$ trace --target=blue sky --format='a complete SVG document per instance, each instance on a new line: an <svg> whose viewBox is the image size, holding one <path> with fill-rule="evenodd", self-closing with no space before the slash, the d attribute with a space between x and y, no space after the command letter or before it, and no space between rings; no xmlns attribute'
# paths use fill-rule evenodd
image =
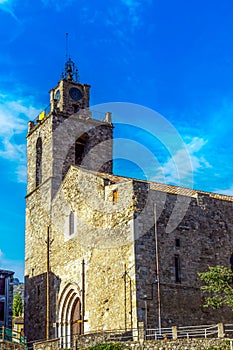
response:
<svg viewBox="0 0 233 350"><path fill-rule="evenodd" d="M25 176L26 163L25 148L25 138L28 120L34 119L41 109L45 108L49 102L48 91L55 86L60 78L66 55L65 33L69 31L69 54L78 66L81 82L91 84L91 105L113 102L126 102L140 105L160 113L174 128L184 141L192 162L193 188L233 195L232 165L233 161L232 125L233 105L233 24L233 4L231 0L192 0L188 1L156 0L48 0L0 0L0 130L1 200L1 224L0 267L16 271L16 275L22 280L23 272L24 246ZM157 156L164 181L173 184L178 183L171 167L171 159L160 149ZM115 136L130 139L134 135L140 145L145 141L144 147L153 152L157 151L149 147L150 135L139 131L132 133L130 127L124 130L116 127ZM145 172L132 162L121 162L115 169L118 173L141 176ZM139 126L148 130L156 130L153 120L143 116ZM182 152L177 151L174 157L178 163L182 162ZM149 176L154 180L161 180L156 171ZM124 171L119 168L120 164L125 165Z"/></svg>

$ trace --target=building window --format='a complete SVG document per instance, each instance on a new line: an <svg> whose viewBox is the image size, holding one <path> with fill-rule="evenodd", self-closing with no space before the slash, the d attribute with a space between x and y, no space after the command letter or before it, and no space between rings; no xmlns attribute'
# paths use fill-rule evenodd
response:
<svg viewBox="0 0 233 350"><path fill-rule="evenodd" d="M181 272L180 263L180 259L179 255L175 255L175 281L176 283L180 283L181 281Z"/></svg>
<svg viewBox="0 0 233 350"><path fill-rule="evenodd" d="M4 302L0 302L0 321L4 321L4 309L5 305Z"/></svg>
<svg viewBox="0 0 233 350"><path fill-rule="evenodd" d="M115 191L114 189L112 195L113 203L117 203L118 201L118 190L116 189Z"/></svg>
<svg viewBox="0 0 233 350"><path fill-rule="evenodd" d="M79 109L79 106L78 105L74 105L73 107L74 113L77 113Z"/></svg>
<svg viewBox="0 0 233 350"><path fill-rule="evenodd" d="M175 240L175 245L176 247L180 247L180 240L181 239L177 238Z"/></svg>
<svg viewBox="0 0 233 350"><path fill-rule="evenodd" d="M84 158L86 152L86 148L89 138L89 137L85 132L83 135L76 140L75 145L75 165L81 165L82 162Z"/></svg>
<svg viewBox="0 0 233 350"><path fill-rule="evenodd" d="M72 235L74 234L74 213L72 212L70 212L69 219L69 234Z"/></svg>
<svg viewBox="0 0 233 350"><path fill-rule="evenodd" d="M42 181L42 140L40 136L37 140L36 147L36 186L38 186Z"/></svg>
<svg viewBox="0 0 233 350"><path fill-rule="evenodd" d="M5 295L5 278L0 278L0 295Z"/></svg>

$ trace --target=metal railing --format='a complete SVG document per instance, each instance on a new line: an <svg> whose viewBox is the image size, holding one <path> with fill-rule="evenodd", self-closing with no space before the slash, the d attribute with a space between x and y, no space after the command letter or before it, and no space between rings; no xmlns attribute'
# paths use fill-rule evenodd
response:
<svg viewBox="0 0 233 350"><path fill-rule="evenodd" d="M49 104L48 106L39 113L33 121L35 124L39 121L43 120L45 116L49 114L51 110L51 105Z"/></svg>
<svg viewBox="0 0 233 350"><path fill-rule="evenodd" d="M85 109L80 109L77 114L79 115L80 119L91 119L101 121L106 121L106 112L98 111L99 110L94 110L91 108L83 108ZM39 122L43 120L51 111L51 105L49 104L48 106L39 113L33 121L35 125Z"/></svg>
<svg viewBox="0 0 233 350"><path fill-rule="evenodd" d="M224 336L227 337L233 337L233 324L224 324Z"/></svg>
<svg viewBox="0 0 233 350"><path fill-rule="evenodd" d="M6 341L23 344L26 348L26 339L21 333L14 330L3 327L0 327L0 340Z"/></svg>
<svg viewBox="0 0 233 350"><path fill-rule="evenodd" d="M148 340L160 340L168 338L173 338L173 335L172 328L164 328L158 329L160 328L155 328L153 329L146 329L145 332L145 339Z"/></svg>
<svg viewBox="0 0 233 350"><path fill-rule="evenodd" d="M196 326L182 327L178 327L177 330L177 334L178 338L201 338L214 337L218 337L218 326L217 324L215 325L204 325Z"/></svg>
<svg viewBox="0 0 233 350"><path fill-rule="evenodd" d="M172 339L183 338L203 338L218 337L220 333L219 326L220 324L215 324L213 325L208 325L186 326L179 326L181 327L176 326L168 328L163 328L145 329L145 339L148 340ZM223 324L224 336L232 337L233 333L233 324Z"/></svg>

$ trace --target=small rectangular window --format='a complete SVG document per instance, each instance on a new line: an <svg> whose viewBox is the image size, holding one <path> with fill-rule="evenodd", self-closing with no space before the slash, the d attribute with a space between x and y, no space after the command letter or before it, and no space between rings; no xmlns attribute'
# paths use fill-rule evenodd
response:
<svg viewBox="0 0 233 350"><path fill-rule="evenodd" d="M180 247L180 239L178 238L176 239L175 240L175 245L176 247Z"/></svg>
<svg viewBox="0 0 233 350"><path fill-rule="evenodd" d="M180 259L179 255L175 255L175 282L180 283L181 281L181 270L180 263Z"/></svg>
<svg viewBox="0 0 233 350"><path fill-rule="evenodd" d="M69 221L69 234L72 235L74 234L74 213L72 212L70 212Z"/></svg>
<svg viewBox="0 0 233 350"><path fill-rule="evenodd" d="M114 190L113 193L113 203L117 203L118 201L118 190Z"/></svg>

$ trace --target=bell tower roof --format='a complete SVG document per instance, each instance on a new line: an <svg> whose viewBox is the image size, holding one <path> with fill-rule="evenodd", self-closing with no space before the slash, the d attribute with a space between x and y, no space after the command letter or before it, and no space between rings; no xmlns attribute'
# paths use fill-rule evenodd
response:
<svg viewBox="0 0 233 350"><path fill-rule="evenodd" d="M62 79L65 79L70 81L79 82L78 71L78 70L75 64L71 59L69 55L68 44L68 33L66 33L66 60L64 69L62 73Z"/></svg>
<svg viewBox="0 0 233 350"><path fill-rule="evenodd" d="M62 73L62 79L66 79L70 81L72 81L79 82L78 71L78 70L75 64L71 59L70 56L65 63L64 71Z"/></svg>

